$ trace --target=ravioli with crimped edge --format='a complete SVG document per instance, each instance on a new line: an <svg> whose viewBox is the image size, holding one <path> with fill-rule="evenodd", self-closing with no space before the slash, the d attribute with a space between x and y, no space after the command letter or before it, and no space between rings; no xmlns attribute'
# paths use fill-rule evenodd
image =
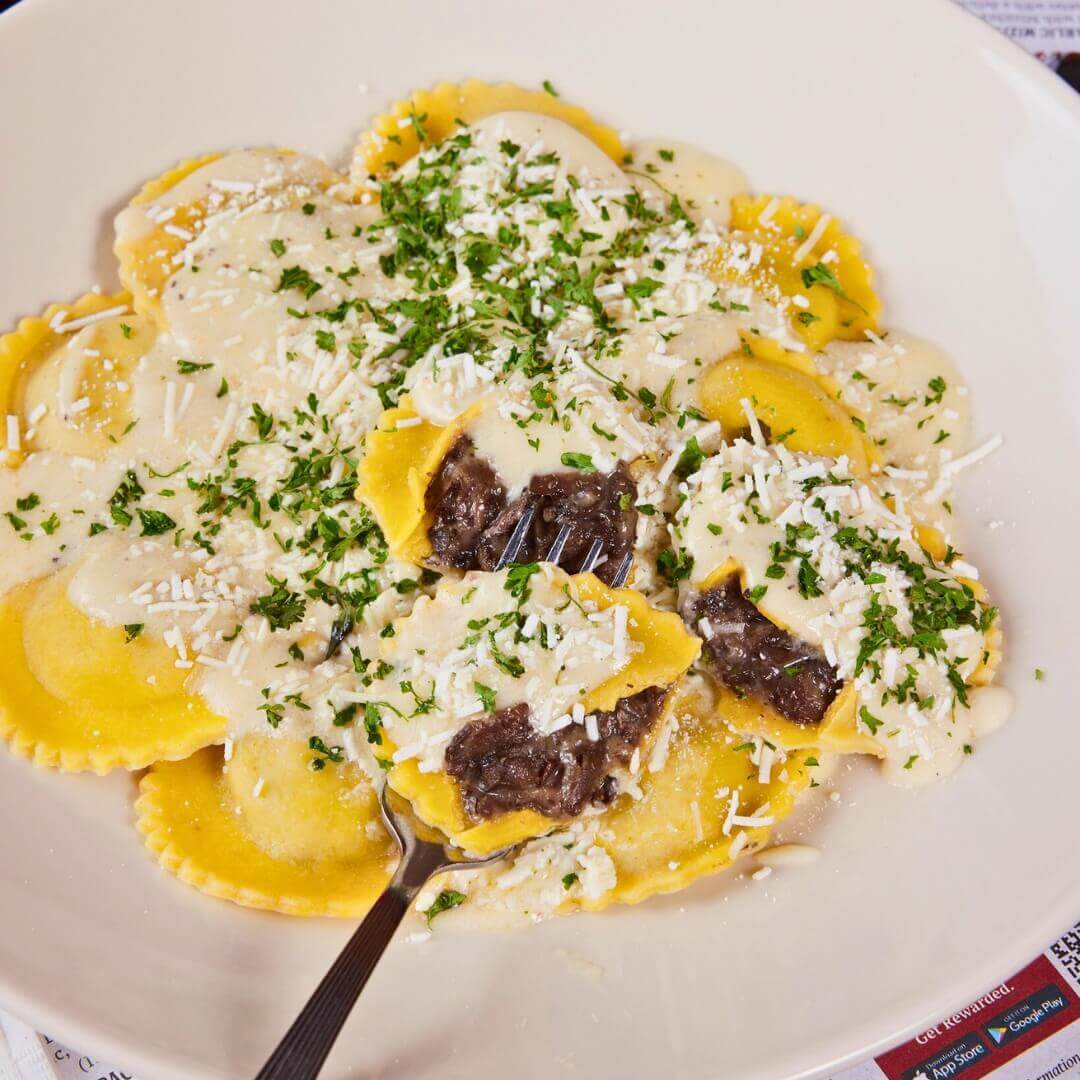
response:
<svg viewBox="0 0 1080 1080"><path fill-rule="evenodd" d="M362 136L354 154L352 176L358 186L392 172L417 154L422 147L434 145L457 134L462 128L486 117L510 111L549 115L570 124L595 143L616 162L623 161L625 150L617 133L611 128L596 122L582 107L562 101L553 91L524 89L511 83L490 84L472 78L459 85L443 82L428 90L418 90L407 99L395 103L388 112L375 118Z"/></svg>
<svg viewBox="0 0 1080 1080"><path fill-rule="evenodd" d="M801 204L789 197L737 195L732 199L731 234L719 249L713 265L716 273L732 281L752 283L754 289L771 295L788 314L792 330L811 347L818 349L833 339L858 340L877 329L882 304L872 287L872 270L863 259L859 241L843 231L840 222L817 206Z"/></svg>
<svg viewBox="0 0 1080 1080"><path fill-rule="evenodd" d="M387 782L411 801L418 815L467 851L484 854L555 829L584 813L611 804L625 783L633 783L649 744L668 719L673 687L696 657L699 646L674 614L652 610L638 591L608 588L592 574L569 577L549 564L531 563L442 583L433 597L396 622L382 654L394 675L373 684L367 710L376 720L377 755L393 764Z"/></svg>
<svg viewBox="0 0 1080 1080"><path fill-rule="evenodd" d="M305 745L291 740L251 736L237 741L224 758L220 749L206 749L183 761L158 763L142 778L135 806L137 827L162 866L187 883L211 895L247 906L296 915L355 918L365 913L389 879L397 853L379 817L372 783L351 763L330 771L311 771Z"/></svg>
<svg viewBox="0 0 1080 1080"><path fill-rule="evenodd" d="M8 439L4 463L10 468L21 464L27 454L37 451L57 451L102 458L116 441L126 435L131 419L129 374L156 338L154 325L132 311L130 295L89 293L71 304L50 304L41 317L23 319L15 331L0 337L0 403L8 419L8 426L18 437Z"/></svg>
<svg viewBox="0 0 1080 1080"><path fill-rule="evenodd" d="M224 737L227 723L187 688L187 671L175 668L173 651L163 642L142 635L132 626L108 626L74 607L67 593L71 570L20 585L0 599L0 638L4 645L5 671L0 683L0 734L14 751L38 764L58 767L65 771L89 770L102 773L117 767L140 768L157 761L181 758Z"/></svg>
<svg viewBox="0 0 1080 1080"><path fill-rule="evenodd" d="M953 553L939 560L917 543L912 528L869 487L851 476L847 460L795 454L766 444L759 430L754 441L739 438L704 463L688 481L686 498L675 517L684 555L693 563L682 610L703 639L703 666L721 685L720 708L740 730L756 731L788 747L812 746L878 755L898 780L943 767L943 759L964 754L975 734L969 698L997 661L996 613L980 586L959 574Z"/></svg>
<svg viewBox="0 0 1080 1080"><path fill-rule="evenodd" d="M680 890L759 851L810 788L835 788L834 754L876 757L885 780L909 786L948 775L1009 715L1009 692L994 684L1005 641L987 586L956 540L954 498L959 477L988 458L1001 440L968 444L968 390L942 351L891 328L857 232L812 202L756 193L737 166L684 142L623 137L547 84L531 89L465 79L408 94L363 125L347 173L303 151L223 148L182 162L146 184L116 218L114 247L124 291L55 304L0 339L0 640L0 740L38 766L66 771L144 770L135 806L138 829L161 867L208 894L269 911L354 918L366 911L396 865L377 801L387 784L454 845L479 855L514 845L512 858L433 880L419 901L429 925L449 911L531 920Z"/></svg>

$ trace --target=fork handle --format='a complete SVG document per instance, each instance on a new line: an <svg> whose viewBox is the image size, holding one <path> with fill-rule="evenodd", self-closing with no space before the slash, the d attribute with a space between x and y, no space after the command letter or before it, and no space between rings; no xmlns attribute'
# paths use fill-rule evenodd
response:
<svg viewBox="0 0 1080 1080"><path fill-rule="evenodd" d="M395 933L417 890L392 881L386 888L368 913L262 1069L255 1080L315 1080L343 1025L381 956Z"/></svg>

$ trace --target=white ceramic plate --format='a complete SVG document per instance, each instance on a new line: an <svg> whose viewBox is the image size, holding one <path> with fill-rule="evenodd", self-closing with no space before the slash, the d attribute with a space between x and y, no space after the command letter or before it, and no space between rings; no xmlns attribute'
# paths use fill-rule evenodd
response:
<svg viewBox="0 0 1080 1080"><path fill-rule="evenodd" d="M110 218L141 181L183 156L245 144L287 144L341 161L370 114L413 87L467 75L537 84L545 78L616 126L696 141L743 164L757 187L814 197L850 221L879 271L888 322L934 338L952 352L972 384L978 437L1001 430L1007 446L970 475L961 509L970 523L970 548L1003 608L1010 649L1002 680L1018 694L1017 717L948 783L912 795L887 788L866 771L843 778L844 798L811 827L826 856L818 865L751 884L723 878L639 908L565 919L513 934L440 933L428 944L395 943L333 1055L327 1075L484 1076L784 1077L824 1072L929 1023L1010 973L1080 912L1080 860L1077 849L1076 575L1078 362L1076 245L1080 235L1080 108L1071 92L1007 42L942 0L584 4L579 0L361 3L188 0L178 2L28 0L0 18L2 322L113 279ZM58 1036L118 1061L147 1079L253 1074L352 927L256 914L203 897L164 875L142 849L131 823L132 779L49 775L0 756L0 1001Z"/></svg>

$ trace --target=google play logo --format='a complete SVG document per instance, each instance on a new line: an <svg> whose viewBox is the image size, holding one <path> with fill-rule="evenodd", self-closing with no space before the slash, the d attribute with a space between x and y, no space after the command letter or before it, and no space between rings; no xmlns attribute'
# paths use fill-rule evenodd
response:
<svg viewBox="0 0 1080 1080"><path fill-rule="evenodd" d="M993 1027L988 1027L986 1030L994 1040L996 1044L1000 1045L1004 1039L1008 1032L1008 1028L1004 1026L997 1026Z"/></svg>

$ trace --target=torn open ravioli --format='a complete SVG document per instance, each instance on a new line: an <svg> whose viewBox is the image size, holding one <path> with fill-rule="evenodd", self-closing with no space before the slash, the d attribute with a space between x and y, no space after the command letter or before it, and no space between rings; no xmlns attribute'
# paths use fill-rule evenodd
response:
<svg viewBox="0 0 1080 1080"><path fill-rule="evenodd" d="M113 295L89 293L70 304L51 304L42 316L22 319L16 330L0 338L0 411L18 420L18 448L8 445L4 451L4 464L17 467L29 452L48 450L100 459L129 429L131 421L129 376L157 336L153 324L130 310L131 298L126 292Z"/></svg>
<svg viewBox="0 0 1080 1080"><path fill-rule="evenodd" d="M137 826L164 869L206 893L247 906L297 915L354 918L364 915L388 881L397 851L380 819L376 793L363 773L351 762L316 771L309 767L312 755L303 742L250 735L237 742L227 763L220 748L205 749L183 761L155 764L142 780L136 806Z"/></svg>
<svg viewBox="0 0 1080 1080"><path fill-rule="evenodd" d="M512 497L498 473L498 464L480 455L468 433L470 423L484 407L481 402L443 428L418 417L407 397L395 408L384 413L376 431L368 434L357 494L372 508L396 557L440 568L494 570L518 520L531 508L534 515L517 557L520 563L543 558L563 525L572 527L559 561L571 569L580 568L593 541L601 543L606 559L595 573L609 585L622 561L633 549L637 524L636 487L626 463L619 461L611 472L570 470L534 475L521 492Z"/></svg>
<svg viewBox="0 0 1080 1080"><path fill-rule="evenodd" d="M649 768L640 774L636 791L624 793L602 814L584 818L564 832L533 840L509 862L441 881L467 894L470 906L538 918L575 909L600 910L614 903L638 903L654 895L679 891L700 877L723 870L739 857L765 845L774 825L790 813L799 795L811 784L818 759L811 753L775 751L761 739L735 734L717 717L708 694L680 688L673 693L665 737L657 742Z"/></svg>
<svg viewBox="0 0 1080 1080"><path fill-rule="evenodd" d="M764 195L737 195L732 199L731 232L719 249L712 268L719 280L748 284L765 295L784 300L788 307L792 330L814 350L835 339L861 340L867 331L876 331L882 304L872 287L873 271L863 259L860 241L844 232L840 222L814 205L802 204L792 198Z"/></svg>
<svg viewBox="0 0 1080 1080"><path fill-rule="evenodd" d="M465 850L483 854L559 827L569 819L524 808L484 817L469 814L467 792L447 771L446 749L470 721L527 702L532 711L528 719L541 735L551 735L574 722L591 732L597 714L617 711L619 703L654 687L665 690L675 683L697 655L699 645L674 614L654 611L641 594L628 589L610 589L591 574L569 577L551 566L533 566L491 574L471 574L461 581L444 580L432 601L420 600L412 613L396 622L383 659L407 663L371 689L372 696L385 695L379 703L383 724L377 754L395 763L388 777L392 788L411 801L419 816ZM659 697L642 733L656 731L663 719ZM422 655L416 656L414 642L427 643ZM522 718L503 714L507 722Z"/></svg>
<svg viewBox="0 0 1080 1080"><path fill-rule="evenodd" d="M224 738L226 721L212 712L201 699L184 691L188 673L175 667L175 654L163 643L141 635L133 638L123 627L109 626L87 615L72 604L66 591L72 572L68 570L18 586L0 600L0 646L6 659L0 681L0 734L16 752L41 766L54 766L66 771L90 770L101 774L117 767L137 769L161 759L177 759Z"/></svg>
<svg viewBox="0 0 1080 1080"><path fill-rule="evenodd" d="M581 107L565 102L547 91L527 90L510 83L488 84L475 79L460 84L440 83L431 90L418 90L407 99L396 102L387 113L375 117L357 145L352 164L352 181L358 186L387 175L421 150L421 133L426 146L436 144L459 130L458 119L470 124L489 116L506 111L530 112L554 117L568 123L594 142L617 163L622 163L626 151L613 128L598 123Z"/></svg>
<svg viewBox="0 0 1080 1080"><path fill-rule="evenodd" d="M852 694L842 691L833 700L818 732L789 720L767 703L731 695L723 706L740 729L760 732L784 745L867 752L880 756L891 779L910 785L928 774L939 777L957 766L977 731L967 694L991 673L999 641L995 611L972 583L920 547L914 523L867 484L851 477L846 460L799 454L738 439L709 458L687 481L686 497L675 518L683 559L690 561L690 588L704 590L738 572L748 598L769 621L823 653ZM715 629L699 616L695 628L707 639Z"/></svg>
<svg viewBox="0 0 1080 1080"><path fill-rule="evenodd" d="M881 747L870 735L856 728L856 691L843 683L818 646L802 641L763 615L748 599L738 567L733 560L710 576L686 603L688 622L704 636L700 665L715 679L716 711L736 731L758 735L787 750L819 748L833 752L883 754Z"/></svg>

